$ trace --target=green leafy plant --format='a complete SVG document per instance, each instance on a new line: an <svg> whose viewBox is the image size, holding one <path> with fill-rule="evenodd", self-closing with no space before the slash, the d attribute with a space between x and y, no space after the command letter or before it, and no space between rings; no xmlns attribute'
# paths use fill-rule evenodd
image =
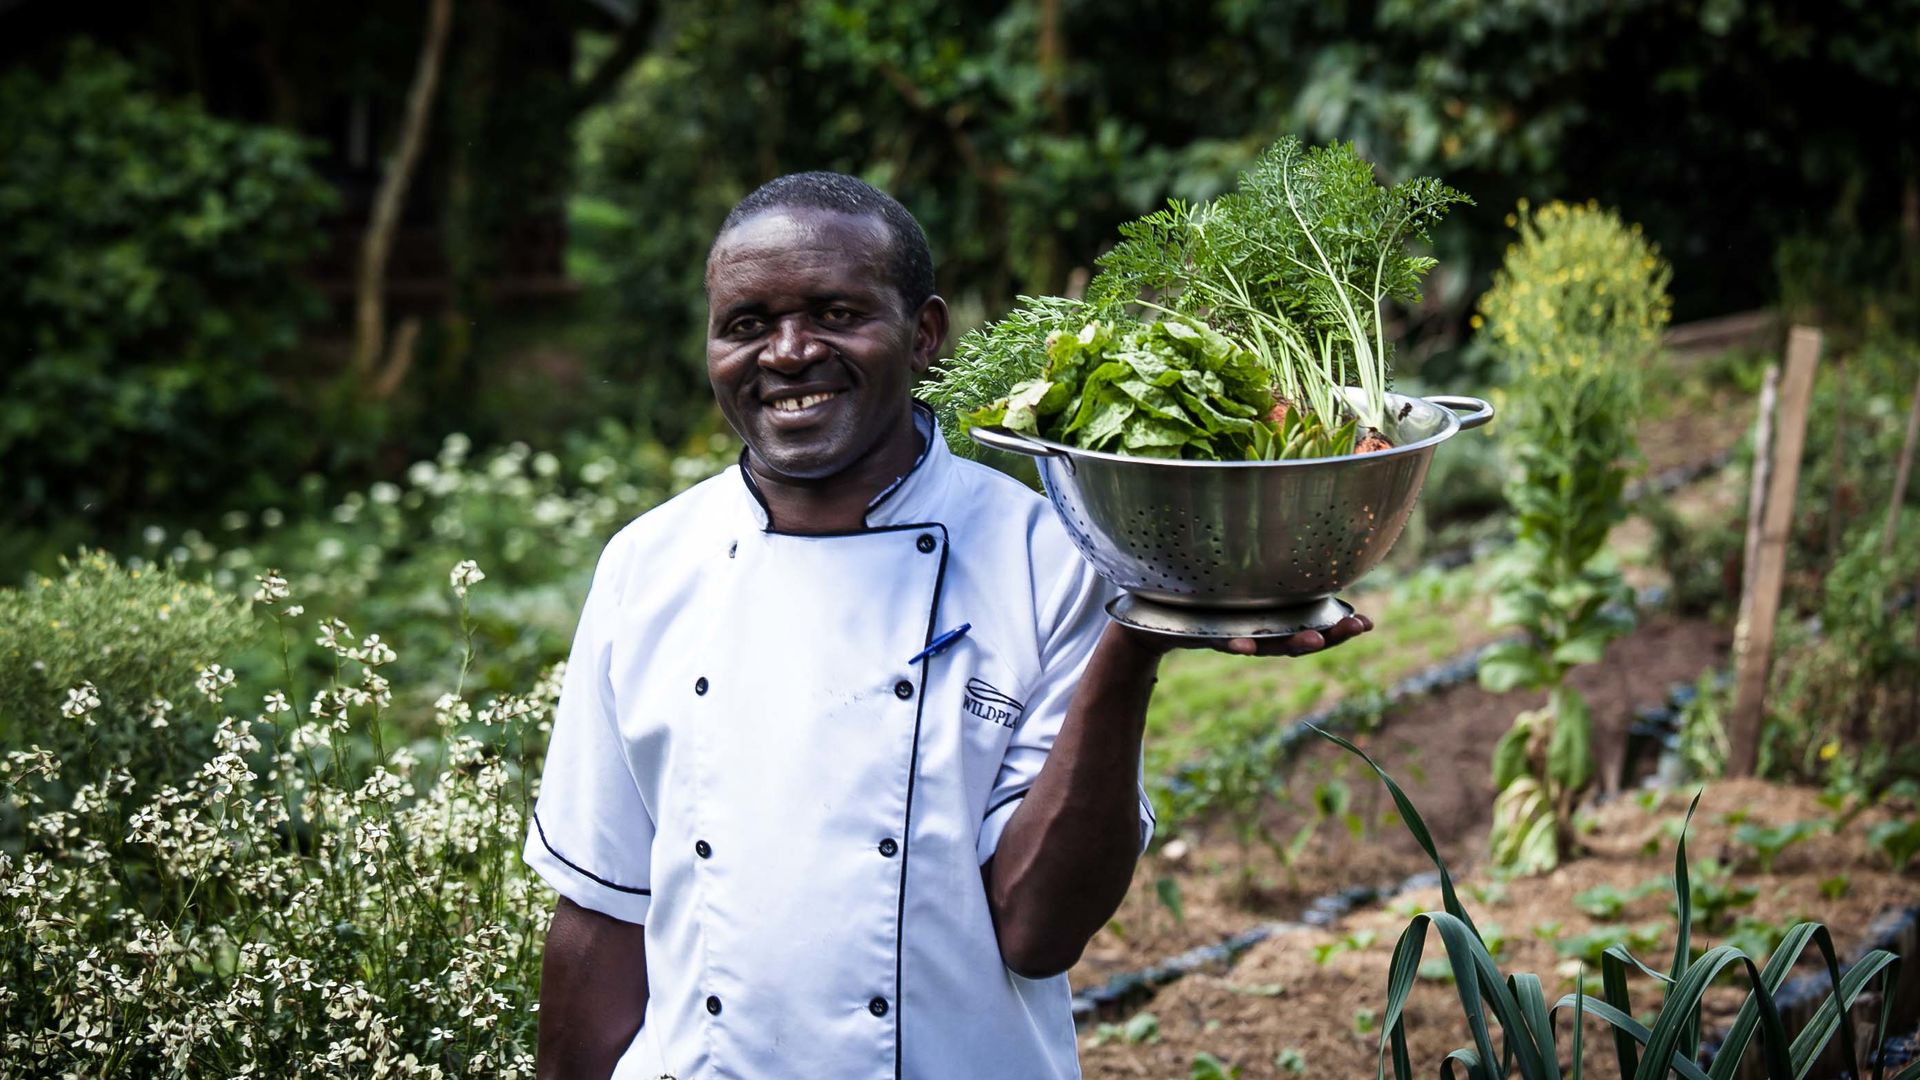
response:
<svg viewBox="0 0 1920 1080"><path fill-rule="evenodd" d="M79 760L84 753L123 773L136 791L149 796L163 784L182 780L199 766L198 749L210 744L214 723L193 705L210 665L233 656L257 636L254 618L240 599L164 567L127 567L103 553L87 552L64 560L58 577L36 578L19 590L0 590L0 746L17 749L36 744L63 760ZM232 679L232 668L221 668L215 679Z"/></svg>
<svg viewBox="0 0 1920 1080"><path fill-rule="evenodd" d="M1235 460L1338 456L1388 445L1385 397L1389 367L1385 304L1418 299L1419 281L1435 262L1405 250L1465 196L1428 177L1383 187L1350 143L1311 149L1288 137L1272 146L1241 177L1238 189L1203 204L1173 203L1121 228L1122 241L1102 257L1086 303L1025 298L1013 314L961 343L954 360L920 394L968 426L987 425L1131 454ZM1177 327L1208 328L1222 336L1205 353L1259 373L1251 394L1205 392L1191 376L1165 376L1166 349L1152 348L1154 330L1124 326L1109 340L1098 327L1128 319L1135 310ZM1088 364L1068 362L1062 341L1093 336ZM1036 340L1045 344L1046 366L1038 371Z"/></svg>
<svg viewBox="0 0 1920 1080"><path fill-rule="evenodd" d="M316 686L302 686L283 660L280 687L264 700L242 698L225 667L207 670L173 717L209 723L215 734L180 779L151 792L130 789L113 760L88 748L61 759L43 746L10 746L0 761L0 806L27 819L25 844L0 847L0 1021L9 1071L28 1076L295 1075L476 1075L530 1078L541 938L553 901L521 864L537 760L560 688L559 672L547 671L523 694L475 697L467 681L477 659L469 646L441 684L433 738L421 749L395 742L386 722L394 648L375 634L359 637L336 619L306 618L269 572L259 602L288 633L320 632L337 660L333 674ZM467 562L452 568L453 620L467 624L467 588L484 576ZM104 696L75 702L66 719L81 726L107 704ZM142 854L144 873L102 853L122 841Z"/></svg>
<svg viewBox="0 0 1920 1080"><path fill-rule="evenodd" d="M1868 830L1867 837L1874 848L1886 856L1892 869L1897 873L1903 873L1916 854L1920 854L1920 817L1909 814L1874 825Z"/></svg>
<svg viewBox="0 0 1920 1080"><path fill-rule="evenodd" d="M1709 931L1719 931L1730 925L1739 909L1751 906L1759 896L1758 886L1737 883L1734 879L1732 868L1715 860L1704 860L1697 873L1691 875L1689 889L1690 907L1701 927ZM1671 910L1679 911L1676 904Z"/></svg>
<svg viewBox="0 0 1920 1080"><path fill-rule="evenodd" d="M1695 684L1693 695L1682 708L1678 719L1679 737L1678 753L1692 776L1702 779L1716 778L1723 773L1730 748L1730 739L1725 726L1725 717L1732 704L1732 684L1719 673L1710 671L1702 674Z"/></svg>
<svg viewBox="0 0 1920 1080"><path fill-rule="evenodd" d="M1574 990L1549 1007L1542 979L1531 973L1502 974L1466 908L1421 816L1394 779L1350 742L1323 731L1321 736L1366 760L1389 790L1406 826L1439 870L1443 909L1417 915L1398 939L1390 965L1376 1076L1407 1080L1416 1075L1406 1039L1407 1004L1430 932L1438 935L1452 970L1463 1016L1474 1041L1446 1056L1445 1075L1461 1069L1470 1077L1557 1080L1563 1076L1557 1018L1564 1011L1572 1012L1569 1080L1584 1075L1583 1043L1585 1018L1594 1015L1610 1028L1618 1076L1651 1080L1677 1073L1686 1080L1724 1080L1736 1075L1759 1033L1763 1073L1770 1080L1796 1080L1805 1076L1841 1030L1843 1017L1870 988L1884 993L1898 970L1899 959L1884 950L1867 951L1842 974L1830 932L1819 924L1801 923L1789 929L1764 966L1737 948L1722 944L1694 957L1691 946L1693 928L1684 830L1676 849L1674 876L1678 914L1672 966L1663 974L1647 966L1622 944L1611 944L1600 953L1602 993L1587 994L1583 967ZM1800 1033L1789 1039L1774 997L1810 945L1819 952L1833 989ZM1700 1044L1700 1002L1710 985L1727 973L1744 980L1749 991L1709 1070L1693 1063ZM1662 999L1647 1024L1635 1016L1628 978L1636 970L1662 983ZM1853 1038L1838 1038L1842 1060L1852 1076L1862 1075ZM1887 1015L1882 1009L1872 1046L1885 1042ZM1904 1070L1897 1080L1920 1076L1918 1065ZM1494 1026L1502 1034L1496 1049Z"/></svg>
<svg viewBox="0 0 1920 1080"><path fill-rule="evenodd" d="M1230 1064L1210 1053L1200 1052L1191 1060L1189 1071L1189 1080L1239 1080L1243 1071L1239 1066Z"/></svg>
<svg viewBox="0 0 1920 1080"><path fill-rule="evenodd" d="M1307 1071L1307 1062L1303 1053L1296 1048L1288 1047L1281 1050L1275 1057L1274 1066L1277 1071L1291 1075L1304 1076Z"/></svg>
<svg viewBox="0 0 1920 1080"><path fill-rule="evenodd" d="M1213 460L1258 459L1273 456L1274 432L1260 420L1272 400L1265 378L1254 357L1225 336L1196 321L1172 318L1151 324L1121 324L1094 319L1072 333L1055 333L1046 340L1046 368L1040 377L1017 385L1005 399L965 415L968 426L998 427L1098 450L1148 457L1186 457Z"/></svg>
<svg viewBox="0 0 1920 1080"><path fill-rule="evenodd" d="M297 428L262 369L264 361L292 346L318 302L295 271L322 245L321 219L335 200L309 160L313 147L286 131L213 117L193 101L164 98L132 63L81 42L70 49L58 77L47 80L29 64L15 65L0 81L0 145L7 147L0 187L0 340L0 506L0 523L44 523L49 516L75 514L95 521L143 508L194 509L204 500L231 501L265 464L281 462Z"/></svg>
<svg viewBox="0 0 1920 1080"><path fill-rule="evenodd" d="M1665 883L1656 879L1623 891L1606 883L1594 886L1575 894L1572 898L1574 906L1593 918L1610 921L1618 918L1630 904L1664 887Z"/></svg>
<svg viewBox="0 0 1920 1080"><path fill-rule="evenodd" d="M1555 942L1555 950L1561 956L1599 965L1608 949L1619 948L1644 951L1657 947L1665 930L1662 924L1647 924L1639 926L1613 925L1600 927L1582 934L1562 938Z"/></svg>
<svg viewBox="0 0 1920 1080"><path fill-rule="evenodd" d="M1370 930L1356 930L1337 939L1314 946L1313 952L1316 965L1325 966L1336 957L1349 951L1362 951L1371 946L1377 939L1377 933Z"/></svg>
<svg viewBox="0 0 1920 1080"><path fill-rule="evenodd" d="M1828 829L1827 822L1800 820L1773 826L1763 826L1753 823L1740 824L1733 833L1734 842L1753 849L1761 873L1770 873L1778 857L1792 847Z"/></svg>
<svg viewBox="0 0 1920 1080"><path fill-rule="evenodd" d="M1512 402L1504 438L1515 459L1507 489L1516 541L1497 569L1493 625L1521 628L1526 640L1494 646L1480 658L1479 679L1488 690L1545 689L1547 706L1522 713L1496 748L1493 765L1496 800L1490 845L1496 864L1530 873L1551 868L1572 848L1574 804L1592 779L1591 721L1585 700L1565 682L1569 669L1601 660L1608 642L1631 628L1630 591L1616 570L1598 558L1610 528L1625 517L1626 460L1633 455L1640 366L1656 346L1668 316L1667 270L1654 247L1610 211L1553 203L1533 213L1523 204L1515 221L1521 234L1481 305L1487 340L1505 363Z"/></svg>
<svg viewBox="0 0 1920 1080"><path fill-rule="evenodd" d="M916 395L934 409L951 450L967 458L977 455L977 444L967 436L964 415L1008 396L1016 386L1042 376L1047 363L1049 338L1057 332L1075 334L1104 313L1081 301L1067 298L1020 296L1009 313L988 326L971 330L957 341L951 357L940 363L937 376L918 385Z"/></svg>

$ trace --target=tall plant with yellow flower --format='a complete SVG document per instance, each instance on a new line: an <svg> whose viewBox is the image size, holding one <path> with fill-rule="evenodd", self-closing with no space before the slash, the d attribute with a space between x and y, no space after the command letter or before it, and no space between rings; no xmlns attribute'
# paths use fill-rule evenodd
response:
<svg viewBox="0 0 1920 1080"><path fill-rule="evenodd" d="M1497 647L1482 658L1479 681L1489 690L1544 689L1550 694L1544 708L1523 712L1497 746L1493 763L1496 798L1491 853L1498 864L1525 872L1549 870L1570 848L1572 810L1594 774L1587 702L1565 680L1572 667L1599 660L1609 642L1631 628L1630 592L1615 567L1601 555L1606 536L1628 511L1622 492L1636 448L1634 434L1642 367L1655 351L1670 315L1669 268L1637 225L1627 225L1611 210L1556 202L1533 211L1524 201L1510 221L1520 232L1476 318L1505 367L1512 403L1505 422L1513 459L1505 493L1515 522L1515 542L1499 569L1493 621L1525 630L1527 640Z"/></svg>

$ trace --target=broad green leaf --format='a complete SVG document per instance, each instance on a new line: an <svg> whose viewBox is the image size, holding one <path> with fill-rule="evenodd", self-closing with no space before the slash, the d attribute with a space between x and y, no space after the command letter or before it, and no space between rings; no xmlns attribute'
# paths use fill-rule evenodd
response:
<svg viewBox="0 0 1920 1080"><path fill-rule="evenodd" d="M1551 697L1553 713L1547 753L1547 774L1557 788L1564 791L1577 791L1590 780L1593 772L1591 723L1588 708L1583 698L1570 687L1562 686L1554 689Z"/></svg>

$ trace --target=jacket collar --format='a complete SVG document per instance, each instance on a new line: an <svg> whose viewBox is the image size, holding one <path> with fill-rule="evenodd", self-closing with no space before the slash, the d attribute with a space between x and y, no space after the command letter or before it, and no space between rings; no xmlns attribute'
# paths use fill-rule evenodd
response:
<svg viewBox="0 0 1920 1080"><path fill-rule="evenodd" d="M940 520L954 467L953 456L930 408L917 401L913 403L913 419L923 441L921 453L907 473L897 478L870 501L865 514L865 528L872 530ZM747 467L747 452L743 447L736 469L750 498L746 500L757 526L763 531L770 531L771 521L765 498Z"/></svg>

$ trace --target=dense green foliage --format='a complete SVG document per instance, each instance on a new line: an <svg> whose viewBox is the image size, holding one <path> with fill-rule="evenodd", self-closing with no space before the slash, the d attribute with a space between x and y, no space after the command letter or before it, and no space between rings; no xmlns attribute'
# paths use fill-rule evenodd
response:
<svg viewBox="0 0 1920 1080"><path fill-rule="evenodd" d="M1272 401L1270 384L1258 359L1225 336L1193 320L1170 318L1147 324L1115 324L1094 319L1077 331L1056 331L1045 344L1046 367L1040 377L1017 385L1007 398L963 415L967 426L998 427L1098 450L1139 456L1217 460L1263 459L1273 456L1275 437L1261 418Z"/></svg>
<svg viewBox="0 0 1920 1080"><path fill-rule="evenodd" d="M1480 681L1490 690L1547 689L1547 706L1523 713L1496 749L1493 765L1496 800L1492 840L1495 861L1530 872L1550 869L1569 847L1573 806L1593 776L1590 719L1585 701L1564 681L1569 668L1602 659L1607 643L1631 627L1630 595L1616 567L1598 560L1610 529L1627 515L1623 492L1629 458L1634 454L1640 378L1668 318L1667 270L1652 246L1609 211L1556 203L1534 212L1520 208L1520 238L1481 305L1492 347L1508 364L1511 408L1504 422L1514 461L1507 488L1515 539L1498 572L1493 624L1524 629L1527 641L1498 646L1482 659Z"/></svg>
<svg viewBox="0 0 1920 1080"><path fill-rule="evenodd" d="M234 486L254 474L233 451L269 456L304 437L286 423L262 362L294 346L312 300L292 273L316 248L319 218L332 194L308 164L309 148L291 133L212 118L190 101L169 100L149 90L131 65L89 48L76 47L57 80L19 69L0 78L0 279L0 415L0 530L47 526L49 519L248 497Z"/></svg>
<svg viewBox="0 0 1920 1080"><path fill-rule="evenodd" d="M161 779L176 774L184 758L206 744L212 728L205 716L172 708L195 696L195 680L209 664L229 659L255 635L254 621L243 604L230 592L158 568L125 568L100 553L89 553L66 562L59 577L40 579L23 588L0 590L0 746L14 749L35 743L66 759L86 752L103 766L121 770L139 790L150 793Z"/></svg>

